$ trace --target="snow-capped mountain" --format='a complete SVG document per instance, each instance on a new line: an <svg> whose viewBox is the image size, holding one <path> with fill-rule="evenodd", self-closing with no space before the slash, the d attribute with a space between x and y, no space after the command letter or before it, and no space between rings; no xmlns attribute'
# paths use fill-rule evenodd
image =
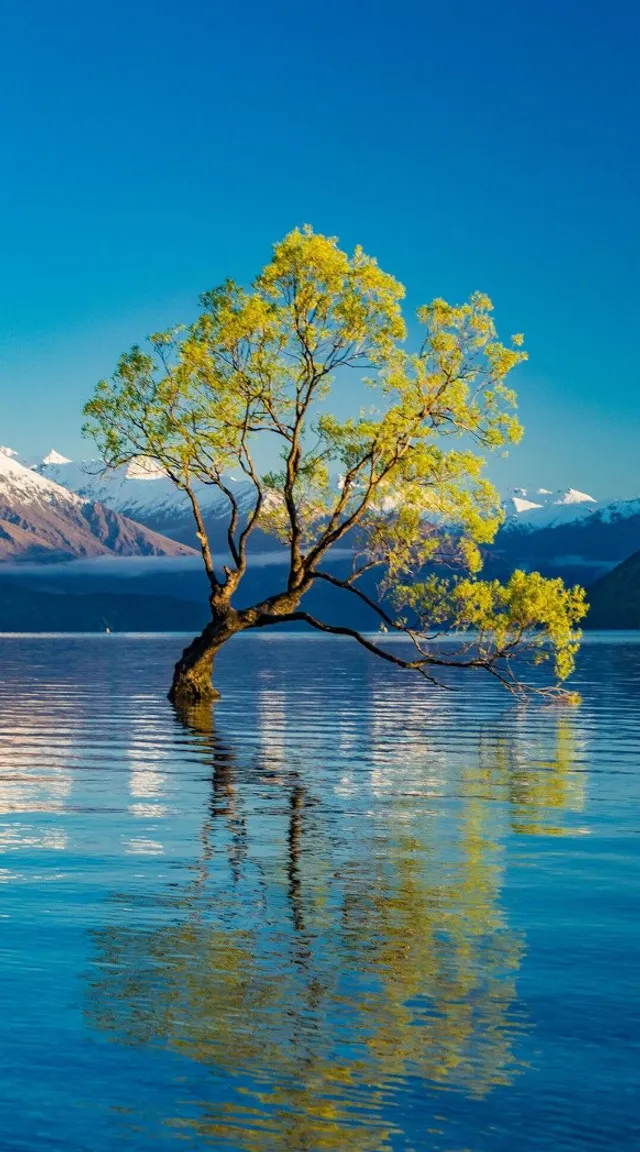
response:
<svg viewBox="0 0 640 1152"><path fill-rule="evenodd" d="M586 493L570 488L565 491L552 493L545 489L529 490L514 490L505 501L506 520L490 551L490 557L501 573L511 570L516 566L539 570L548 575L556 575L588 585L640 548L640 498L602 503Z"/></svg>
<svg viewBox="0 0 640 1152"><path fill-rule="evenodd" d="M545 527L572 522L593 514L599 507L599 503L594 497L572 488L555 492L542 488L531 490L516 488L504 502L506 525L510 529L532 531Z"/></svg>
<svg viewBox="0 0 640 1152"><path fill-rule="evenodd" d="M117 470L106 470L100 460L85 460L76 464L53 449L41 460L30 465L39 473L85 498L98 500L117 511L177 538L181 538L186 529L188 539L192 539L191 510L187 499L162 472L155 463L142 459ZM514 489L504 502L507 523L511 526L531 530L554 523L565 523L589 514L599 506L594 497L571 488L557 493L541 488L532 492L522 489ZM225 519L228 513L227 499L216 488L200 485L197 491L203 512L210 519ZM227 478L242 511L248 511L253 505L255 493L251 483L232 475Z"/></svg>
<svg viewBox="0 0 640 1152"><path fill-rule="evenodd" d="M546 488L514 489L504 501L506 520L487 556L489 567L502 574L516 567L537 568L549 575L556 574L587 584L640 548L640 499L599 502L594 496L574 488L554 492ZM157 468L144 459L116 471L106 471L99 461L72 462L53 449L46 457L30 464L39 477L53 481L85 501L102 505L176 541L192 546L196 543L192 513L187 500ZM198 494L214 550L226 549L227 500L217 489L201 485ZM228 479L244 512L253 506L254 492L250 483L232 476ZM261 550L278 546L258 531L253 545Z"/></svg>
<svg viewBox="0 0 640 1152"><path fill-rule="evenodd" d="M188 500L152 461L141 459L117 470L106 470L101 461L87 460L75 463L53 450L42 460L31 465L37 473L87 500L98 501L117 512L175 540L191 546L196 544L192 510ZM214 548L226 548L226 524L229 506L226 498L216 487L199 484L196 489L201 508L211 534ZM231 475L226 478L237 500L241 514L252 510L255 500L255 491L252 485Z"/></svg>
<svg viewBox="0 0 640 1152"><path fill-rule="evenodd" d="M0 452L0 561L33 559L56 560L105 555L176 555L188 553L189 549L148 529L95 500L68 490L39 472L20 463L14 450L3 448Z"/></svg>
<svg viewBox="0 0 640 1152"><path fill-rule="evenodd" d="M42 459L42 464L46 466L51 465L64 465L69 464L73 461L53 449Z"/></svg>
<svg viewBox="0 0 640 1152"><path fill-rule="evenodd" d="M85 461L73 463L52 450L45 459L33 465L43 475L88 499L98 500L117 511L175 539L190 544L195 540L192 513L187 499L155 465L148 461L142 460L115 471L106 471L100 461ZM566 524L592 514L601 507L592 496L572 488L557 493L541 488L533 491L515 488L504 502L506 518L505 529L530 532L555 525ZM200 485L198 495L204 516L216 547L224 545L222 536L228 513L227 499L216 488ZM233 489L241 510L247 512L253 505L255 495L253 487L249 482L229 476L228 481ZM622 516L624 502L619 502Z"/></svg>

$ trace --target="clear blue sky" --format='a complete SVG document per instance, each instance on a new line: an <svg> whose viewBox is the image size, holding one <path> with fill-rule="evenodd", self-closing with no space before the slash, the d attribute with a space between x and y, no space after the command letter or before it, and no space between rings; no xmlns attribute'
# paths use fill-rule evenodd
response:
<svg viewBox="0 0 640 1152"><path fill-rule="evenodd" d="M75 456L90 451L80 438L80 408L97 378L110 373L118 353L152 329L193 315L198 293L228 275L247 281L268 257L270 243L300 222L339 236L347 247L359 242L407 285L411 307L440 293L459 300L477 287L492 295L501 332L524 331L532 360L518 380L527 437L508 462L492 470L498 482L583 487L599 496L640 494L640 402L637 357L640 251L640 71L637 60L640 13L632 0L485 0L293 3L121 0L102 4L76 0L6 0L2 7L0 238L3 274L0 291L0 440L25 452L55 448Z"/></svg>

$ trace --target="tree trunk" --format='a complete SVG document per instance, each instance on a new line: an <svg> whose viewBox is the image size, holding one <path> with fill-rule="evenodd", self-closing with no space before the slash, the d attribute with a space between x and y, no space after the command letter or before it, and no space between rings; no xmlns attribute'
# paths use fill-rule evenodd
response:
<svg viewBox="0 0 640 1152"><path fill-rule="evenodd" d="M217 652L229 638L242 629L228 621L212 621L203 631L184 651L175 666L172 684L168 695L172 702L188 707L219 698L219 693L214 687L212 681L214 658Z"/></svg>

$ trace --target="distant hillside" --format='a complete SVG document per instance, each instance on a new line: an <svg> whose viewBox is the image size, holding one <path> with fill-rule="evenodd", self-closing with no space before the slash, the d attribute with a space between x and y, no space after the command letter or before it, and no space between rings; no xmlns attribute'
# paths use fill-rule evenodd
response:
<svg viewBox="0 0 640 1152"><path fill-rule="evenodd" d="M112 631L183 631L197 633L207 623L207 604L163 596L111 593L71 594L67 591L58 594L18 584L4 578L0 582L0 632L99 632L108 629Z"/></svg>
<svg viewBox="0 0 640 1152"><path fill-rule="evenodd" d="M19 463L16 452L0 448L0 560L55 560L114 555L179 555L191 552L185 545L195 543L193 515L184 498L158 470L143 460L109 473L97 461L75 464L54 450L43 459ZM586 627L640 627L634 571L640 543L640 499L600 503L589 494L572 488L555 493L539 487L528 492L518 488L505 502L506 522L485 551L484 577L506 579L516 567L588 586L593 605ZM242 583L236 602L246 604L269 592L285 577L279 566L281 545L258 530L252 538L252 568ZM160 567L128 585L142 595L206 601L207 589L202 571L171 571ZM324 587L315 587L304 601L307 608L341 623L353 623L360 627L377 627L378 620L355 598ZM214 487L201 486L199 497L214 552L226 553L226 502ZM104 593L125 594L125 588L105 587L105 577L97 571L86 578L86 588L74 587L73 593L84 591L92 597ZM240 478L229 477L242 517L254 501L253 487ZM336 555L331 562L342 564ZM42 592L55 591L46 585Z"/></svg>
<svg viewBox="0 0 640 1152"><path fill-rule="evenodd" d="M102 630L106 624L113 630L172 630L199 631L208 618L208 584L202 566L180 562L143 562L137 575L135 563L97 560L87 564L0 566L0 631L65 631ZM379 624L379 618L356 597L321 581L306 595L303 605L307 610L337 624L376 630ZM285 564L270 564L249 568L237 599L238 606L253 603L284 585L286 578ZM346 575L350 569L332 564L332 571ZM371 578L364 588L372 595L375 591L375 581Z"/></svg>
<svg viewBox="0 0 640 1152"><path fill-rule="evenodd" d="M498 534L490 551L510 568L524 564L529 568L550 569L561 575L569 567L584 567L583 579L587 582L590 568L593 580L640 548L640 500L630 500L611 503L573 520L547 525L526 520L508 521Z"/></svg>
<svg viewBox="0 0 640 1152"><path fill-rule="evenodd" d="M640 629L640 552L636 552L610 572L592 584L588 590L588 597L590 608L584 627L595 629Z"/></svg>
<svg viewBox="0 0 640 1152"><path fill-rule="evenodd" d="M567 582L588 585L640 548L640 498L602 503L586 492L571 488L554 492L540 487L533 489L514 489L504 502L506 521L493 544L487 551L487 575L505 577L517 567L539 571L548 576L561 575ZM96 501L164 535L187 545L197 545L192 513L185 496L150 462L142 460L108 472L99 460L75 462L53 450L45 458L29 461L31 469L86 500ZM213 551L226 551L227 498L214 487L203 485L197 490ZM240 477L228 476L243 517L253 505L256 496L252 485ZM278 551L278 543L258 529L252 538L251 551Z"/></svg>

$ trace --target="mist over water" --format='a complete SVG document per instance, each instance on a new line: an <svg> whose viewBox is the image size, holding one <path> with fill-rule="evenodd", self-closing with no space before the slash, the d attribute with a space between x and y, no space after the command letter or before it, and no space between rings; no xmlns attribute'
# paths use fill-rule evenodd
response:
<svg viewBox="0 0 640 1152"><path fill-rule="evenodd" d="M192 555L176 556L103 556L52 563L42 563L27 561L12 565L0 565L0 576L12 580L22 576L45 577L48 581L59 579L70 582L75 577L117 577L123 580L148 575L179 575L184 572L202 574L202 558L198 553ZM288 561L288 552L275 550L252 553L250 557L251 567L260 568L285 565ZM228 562L228 555L214 553L213 560L219 567ZM335 549L331 557L339 559L351 557L351 553L346 550Z"/></svg>
<svg viewBox="0 0 640 1152"><path fill-rule="evenodd" d="M183 1147L246 1150L460 1151L617 1149L636 1146L640 1024L636 988L639 960L640 642L636 636L591 637L581 654L576 684L585 699L580 709L517 706L489 679L467 677L455 693L434 689L369 657L346 640L272 634L238 638L219 658L216 681L224 696L214 711L178 716L164 698L171 665L182 645L180 637L0 637L0 876L2 894L0 1127L3 1149L134 1150Z"/></svg>

